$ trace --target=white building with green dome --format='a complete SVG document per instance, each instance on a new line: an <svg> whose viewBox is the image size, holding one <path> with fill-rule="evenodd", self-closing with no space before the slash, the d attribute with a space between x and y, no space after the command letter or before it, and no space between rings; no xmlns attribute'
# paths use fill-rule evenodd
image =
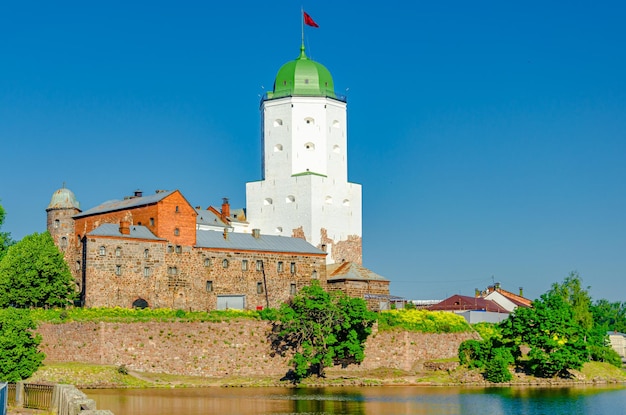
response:
<svg viewBox="0 0 626 415"><path fill-rule="evenodd" d="M362 264L362 204L361 185L348 182L347 125L347 106L345 98L335 94L332 76L325 66L308 58L302 45L299 57L283 65L278 71L272 91L267 93L261 104L262 128L262 180L246 183L247 217L251 227L260 229L263 234L303 237L312 244L328 252L327 263L355 262Z"/></svg>

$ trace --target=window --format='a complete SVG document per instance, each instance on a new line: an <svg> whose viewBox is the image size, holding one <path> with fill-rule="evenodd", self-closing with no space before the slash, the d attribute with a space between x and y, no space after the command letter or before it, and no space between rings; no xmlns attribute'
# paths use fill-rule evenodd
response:
<svg viewBox="0 0 626 415"><path fill-rule="evenodd" d="M296 272L296 263L294 262L293 261L290 265L290 270L291 274L295 274Z"/></svg>
<svg viewBox="0 0 626 415"><path fill-rule="evenodd" d="M257 282L257 294L262 294L264 291L263 283L261 282Z"/></svg>
<svg viewBox="0 0 626 415"><path fill-rule="evenodd" d="M144 277L149 277L151 274L151 269L148 267L144 267L143 273Z"/></svg>
<svg viewBox="0 0 626 415"><path fill-rule="evenodd" d="M311 277L312 279L316 279L318 278L318 274L317 270L313 270Z"/></svg>
<svg viewBox="0 0 626 415"><path fill-rule="evenodd" d="M54 227L55 229L60 227L60 221L61 220L57 219L55 220L54 221Z"/></svg>
<svg viewBox="0 0 626 415"><path fill-rule="evenodd" d="M280 273L284 271L284 263L281 261L280 260L277 264L277 272L279 272Z"/></svg>
<svg viewBox="0 0 626 415"><path fill-rule="evenodd" d="M150 226L154 227L153 226L155 225L155 221L154 218L150 218L149 221Z"/></svg>
<svg viewBox="0 0 626 415"><path fill-rule="evenodd" d="M171 275L177 275L178 273L177 267L173 266L175 267L168 267L168 274Z"/></svg>
<svg viewBox="0 0 626 415"><path fill-rule="evenodd" d="M117 257L121 257L122 251L121 247L117 247L115 251L115 256Z"/></svg>
<svg viewBox="0 0 626 415"><path fill-rule="evenodd" d="M99 250L99 254L100 256L104 256L106 254L106 250L105 246L100 246Z"/></svg>
<svg viewBox="0 0 626 415"><path fill-rule="evenodd" d="M178 245L176 245L175 250L176 253L182 253L182 246Z"/></svg>
<svg viewBox="0 0 626 415"><path fill-rule="evenodd" d="M81 263L80 261L76 261L76 270L79 271L81 270Z"/></svg>
<svg viewBox="0 0 626 415"><path fill-rule="evenodd" d="M248 260L242 260L242 269L243 271L247 271L248 269Z"/></svg>
<svg viewBox="0 0 626 415"><path fill-rule="evenodd" d="M122 266L120 265L116 265L115 272L116 275L119 276L122 274Z"/></svg>
<svg viewBox="0 0 626 415"><path fill-rule="evenodd" d="M168 253L173 253L174 251L174 247L172 245L168 245L167 250Z"/></svg>
<svg viewBox="0 0 626 415"><path fill-rule="evenodd" d="M149 249L145 249L144 252L144 258L147 259L149 258Z"/></svg>
<svg viewBox="0 0 626 415"><path fill-rule="evenodd" d="M67 236L66 238L65 236L61 238L60 245L62 249L68 248L67 247L68 243L67 240Z"/></svg>
<svg viewBox="0 0 626 415"><path fill-rule="evenodd" d="M179 228L175 228L174 230L174 234L175 236L179 236L180 235L180 231Z"/></svg>
<svg viewBox="0 0 626 415"><path fill-rule="evenodd" d="M228 268L229 264L229 263L228 259L224 259L222 262L223 269L224 268Z"/></svg>
<svg viewBox="0 0 626 415"><path fill-rule="evenodd" d="M205 288L207 292L212 292L213 290L213 281L206 281L206 283Z"/></svg>
<svg viewBox="0 0 626 415"><path fill-rule="evenodd" d="M295 283L291 283L290 286L290 293L291 295L295 295L296 293L296 285Z"/></svg>
<svg viewBox="0 0 626 415"><path fill-rule="evenodd" d="M257 260L256 263L256 270L259 271L263 270L263 261L261 260Z"/></svg>
<svg viewBox="0 0 626 415"><path fill-rule="evenodd" d="M205 258L204 261L204 265L205 267L209 267L211 264L211 262L209 258Z"/></svg>
<svg viewBox="0 0 626 415"><path fill-rule="evenodd" d="M179 207L180 206L175 206L175 213L179 213L180 212Z"/></svg>

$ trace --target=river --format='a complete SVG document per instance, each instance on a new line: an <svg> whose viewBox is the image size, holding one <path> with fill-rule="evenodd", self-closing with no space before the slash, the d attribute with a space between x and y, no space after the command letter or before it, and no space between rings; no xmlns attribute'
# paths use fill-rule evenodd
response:
<svg viewBox="0 0 626 415"><path fill-rule="evenodd" d="M417 414L440 415L559 415L595 415L620 414L626 411L626 385L617 386L537 387L434 387L412 386L297 388L222 388L218 387L206 388L103 390L85 390L88 396L96 401L98 409L109 409L116 415L171 415L175 414L196 415L218 414L223 415L296 414L319 415L327 414L400 415Z"/></svg>

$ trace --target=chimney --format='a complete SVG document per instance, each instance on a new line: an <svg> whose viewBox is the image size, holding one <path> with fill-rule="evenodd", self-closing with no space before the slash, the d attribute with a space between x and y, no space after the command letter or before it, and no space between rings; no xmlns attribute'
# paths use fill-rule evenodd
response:
<svg viewBox="0 0 626 415"><path fill-rule="evenodd" d="M121 220L120 223L119 230L122 235L130 235L130 222L127 220Z"/></svg>
<svg viewBox="0 0 626 415"><path fill-rule="evenodd" d="M519 287L519 296L522 297L523 297L523 287Z"/></svg>
<svg viewBox="0 0 626 415"><path fill-rule="evenodd" d="M254 229L252 229L252 235L255 239L259 239L260 235L260 229L256 228Z"/></svg>
<svg viewBox="0 0 626 415"><path fill-rule="evenodd" d="M222 202L221 212L222 216L226 217L230 217L230 207L228 198L223 198L223 204Z"/></svg>
<svg viewBox="0 0 626 415"><path fill-rule="evenodd" d="M134 197L142 197L142 191L138 189L134 191Z"/></svg>
<svg viewBox="0 0 626 415"><path fill-rule="evenodd" d="M500 289L501 283L500 282L496 282L494 286L495 291L496 290L499 290Z"/></svg>
<svg viewBox="0 0 626 415"><path fill-rule="evenodd" d="M224 228L223 234L223 238L226 240L228 240L228 232L227 228Z"/></svg>

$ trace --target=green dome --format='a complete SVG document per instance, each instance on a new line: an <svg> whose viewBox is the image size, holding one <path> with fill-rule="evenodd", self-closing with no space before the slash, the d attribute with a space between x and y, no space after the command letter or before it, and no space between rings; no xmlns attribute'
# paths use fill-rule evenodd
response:
<svg viewBox="0 0 626 415"><path fill-rule="evenodd" d="M327 68L321 64L312 60L308 59L302 45L300 56L294 60L288 62L281 67L278 72L275 79L273 93L268 93L268 98L276 98L288 96L310 96L335 97L333 80L331 75Z"/></svg>
<svg viewBox="0 0 626 415"><path fill-rule="evenodd" d="M80 209L80 205L72 191L64 187L54 192L52 196L51 201L47 209L60 209L71 208Z"/></svg>

